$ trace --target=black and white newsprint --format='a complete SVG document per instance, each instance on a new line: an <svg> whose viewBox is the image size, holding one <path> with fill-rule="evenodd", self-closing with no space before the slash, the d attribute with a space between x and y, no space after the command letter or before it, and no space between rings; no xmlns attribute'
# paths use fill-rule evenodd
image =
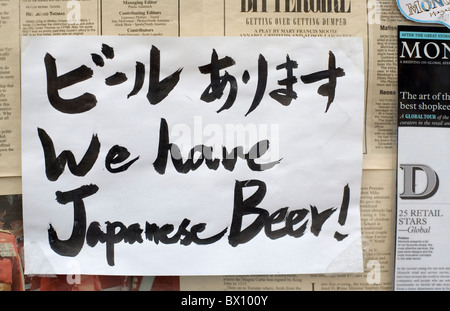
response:
<svg viewBox="0 0 450 311"><path fill-rule="evenodd" d="M398 153L396 243L395 290L450 290L450 249L449 245L450 225L450 166L448 162L450 150L450 31L447 27L398 26Z"/></svg>

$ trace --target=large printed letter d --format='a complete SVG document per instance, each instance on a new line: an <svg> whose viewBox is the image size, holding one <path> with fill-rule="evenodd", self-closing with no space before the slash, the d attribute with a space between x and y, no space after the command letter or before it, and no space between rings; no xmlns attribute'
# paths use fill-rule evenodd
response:
<svg viewBox="0 0 450 311"><path fill-rule="evenodd" d="M426 199L432 197L437 191L439 187L439 179L437 173L433 169L428 166L424 165L412 164L400 164L400 168L404 171L404 188L403 192L399 195L401 199ZM425 172L426 178L426 185L424 190L417 194L416 173L419 171Z"/></svg>

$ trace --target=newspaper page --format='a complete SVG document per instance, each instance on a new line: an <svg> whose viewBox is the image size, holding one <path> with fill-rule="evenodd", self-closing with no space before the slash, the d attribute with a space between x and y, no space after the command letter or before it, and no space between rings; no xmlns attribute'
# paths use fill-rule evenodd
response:
<svg viewBox="0 0 450 311"><path fill-rule="evenodd" d="M366 4L353 1L343 2L341 9L349 12L336 14L330 13L305 13L313 8L296 7L292 0L286 13L285 1L250 1L243 5L240 1L206 1L200 0L180 1L176 4L171 1L118 1L117 7L110 7L110 1L92 0L69 1L49 0L2 0L1 4L11 15L20 16L20 27L24 35L41 35L45 33L53 35L71 34L84 35L119 34L128 35L127 28L119 27L120 21L131 24L134 34L149 35L149 31L139 34L138 28L146 29L146 23L158 23L151 26L157 34L187 36L233 36L263 34L279 35L283 30L285 35L291 35L300 28L302 36L313 35L321 29L323 35L357 35L366 36L367 44L366 118L363 183L376 186L381 184L385 192L394 191L390 188L396 175L383 170L395 170L396 134L396 87L395 83L396 69L396 30L398 24L410 24L398 11L395 1L389 0L370 0ZM387 242L374 252L390 258L393 238L392 228L382 227L379 232L387 232ZM159 12L150 14L153 21L143 21L132 13L120 13L120 11L132 12L138 9ZM332 284L337 277L326 275L315 275L326 289L328 283ZM19 84L12 84L8 90L18 95L10 95L8 102L19 101ZM196 288L201 285L189 278L183 277L181 281L184 289ZM20 179L2 179L3 184L12 184L12 194L20 188ZM392 278L380 279L378 286L386 288L393 287ZM11 137L6 144L19 145L20 132ZM172 19L176 15L176 21L167 22L162 12L168 12ZM372 258L364 251L366 267ZM366 282L367 273L357 278L362 282ZM10 20L9 26L19 21L19 17ZM386 217L393 220L396 215L387 213ZM19 163L20 150L19 155L10 157ZM11 127L6 122L2 122L2 127ZM364 203L362 199L361 208L363 218ZM350 283L346 277L340 283ZM18 68L12 75L19 76ZM390 210L380 205L380 210ZM16 37L18 48L20 35ZM6 175L18 175L15 171ZM226 285L218 278L224 289ZM269 13L269 8L278 12ZM319 25L319 21L329 25ZM12 30L11 36L18 34ZM11 69L15 65L7 64ZM384 263L382 269L388 269ZM309 276L302 275L301 280ZM16 112L18 121L20 113ZM19 164L14 165L20 170ZM362 222L363 233L365 226Z"/></svg>
<svg viewBox="0 0 450 311"><path fill-rule="evenodd" d="M20 10L21 30L22 36L52 36L75 35L98 35L101 29L100 26L101 25L99 8L100 2L93 0L69 1L47 0L20 0Z"/></svg>
<svg viewBox="0 0 450 311"><path fill-rule="evenodd" d="M450 100L448 75L450 63L448 59L450 32L447 27L400 26L398 40L398 67L399 71L398 118L398 176L396 245L395 290L441 290L446 291L450 289L450 267L448 263L448 251L447 238L449 234L449 215L448 211L449 199L448 193L449 169L445 160L450 152L444 143L448 140L450 121L449 104Z"/></svg>
<svg viewBox="0 0 450 311"><path fill-rule="evenodd" d="M21 154L20 137L21 133L20 124L20 47L19 24L19 5L18 1L0 1L0 30L1 34L0 45L0 178L4 177L21 176Z"/></svg>
<svg viewBox="0 0 450 311"><path fill-rule="evenodd" d="M366 147L365 168L371 169L396 168L396 141L397 137L396 120L397 82L397 67L396 62L397 48L396 44L397 36L396 31L398 25L412 23L400 14L395 0L369 0L367 4L368 36L367 96L366 127Z"/></svg>
<svg viewBox="0 0 450 311"><path fill-rule="evenodd" d="M22 192L22 181L21 177L3 177L1 178L0 179L0 195L21 194Z"/></svg>
<svg viewBox="0 0 450 311"><path fill-rule="evenodd" d="M107 1L101 1L101 16L102 20L101 33L103 35L144 36L179 36L180 32L180 15L179 0L151 1L135 1L109 0Z"/></svg>

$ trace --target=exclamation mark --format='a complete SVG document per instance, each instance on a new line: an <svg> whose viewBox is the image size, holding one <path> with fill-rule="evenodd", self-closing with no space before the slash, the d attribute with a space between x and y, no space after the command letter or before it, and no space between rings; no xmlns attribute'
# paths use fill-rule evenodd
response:
<svg viewBox="0 0 450 311"><path fill-rule="evenodd" d="M338 222L341 226L344 226L345 224L348 212L350 196L350 190L348 184L344 187L344 189L343 198L341 206L339 215ZM336 231L334 237L336 240L341 241L346 238L349 234L342 234Z"/></svg>

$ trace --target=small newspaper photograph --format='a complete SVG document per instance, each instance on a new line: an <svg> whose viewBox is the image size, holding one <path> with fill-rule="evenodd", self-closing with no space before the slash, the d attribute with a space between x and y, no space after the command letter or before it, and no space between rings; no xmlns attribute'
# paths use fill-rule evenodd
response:
<svg viewBox="0 0 450 311"><path fill-rule="evenodd" d="M448 259L450 252L447 243L447 238L450 232L450 197L448 191L450 180L450 168L445 161L450 153L447 142L450 138L450 83L449 74L450 32L448 28L442 27L399 26L398 32L398 174L396 236L395 290L450 290L450 267Z"/></svg>

